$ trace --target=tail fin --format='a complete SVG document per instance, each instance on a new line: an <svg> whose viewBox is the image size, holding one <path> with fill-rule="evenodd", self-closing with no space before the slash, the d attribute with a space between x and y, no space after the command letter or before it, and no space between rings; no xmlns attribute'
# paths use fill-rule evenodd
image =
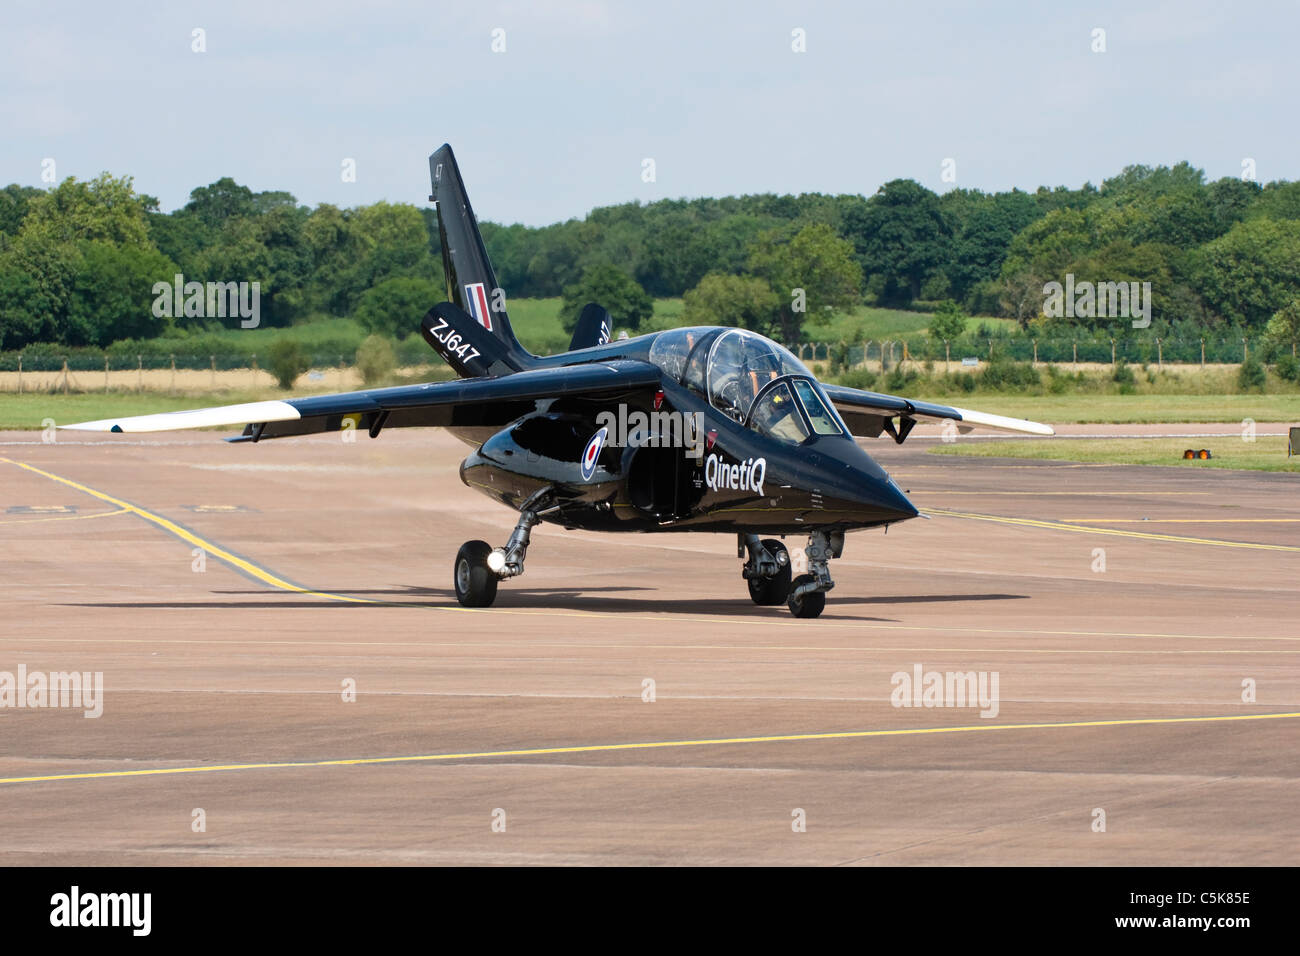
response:
<svg viewBox="0 0 1300 956"><path fill-rule="evenodd" d="M506 311L504 293L497 283L451 147L445 143L429 157L432 191L430 200L435 203L441 235L441 244L449 300L470 316L496 340L497 358L519 369L532 366L534 357L523 348L515 337Z"/></svg>
<svg viewBox="0 0 1300 956"><path fill-rule="evenodd" d="M607 344L611 339L612 317L608 311L596 303L589 303L583 308L575 328L569 348L572 351Z"/></svg>

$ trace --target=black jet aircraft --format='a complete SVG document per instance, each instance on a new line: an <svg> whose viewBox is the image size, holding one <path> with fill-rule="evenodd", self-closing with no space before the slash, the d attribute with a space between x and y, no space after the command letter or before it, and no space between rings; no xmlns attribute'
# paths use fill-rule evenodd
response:
<svg viewBox="0 0 1300 956"><path fill-rule="evenodd" d="M460 548L453 565L454 588L462 606L491 606L501 581L522 574L531 531L539 522L603 532L717 532L735 534L750 595L756 605L787 605L796 617L817 617L833 585L828 561L841 555L846 531L881 527L919 516L906 495L854 439L887 434L902 444L918 420L945 420L963 432L975 426L1040 435L1053 434L1046 425L822 383L787 349L752 330L693 326L610 342L611 316L595 303L583 311L569 352L547 357L531 355L516 340L451 148L444 144L429 159L449 301L434 306L420 322L424 339L460 376L459 380L80 423L66 428L127 433L246 424L238 443L356 428L376 438L387 428L425 426L445 427L473 448L459 469L462 482L519 513L518 525L502 547L471 540ZM807 572L792 579L791 559L779 536L806 535Z"/></svg>

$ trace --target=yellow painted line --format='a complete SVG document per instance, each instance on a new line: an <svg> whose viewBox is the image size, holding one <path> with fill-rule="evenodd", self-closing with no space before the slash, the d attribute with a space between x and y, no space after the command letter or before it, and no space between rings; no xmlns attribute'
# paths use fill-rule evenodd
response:
<svg viewBox="0 0 1300 956"><path fill-rule="evenodd" d="M514 757L566 755L587 753L804 741L963 733L1013 730L1056 729L1177 724L1298 718L1300 712L1257 714L1172 718L1149 718L1048 723L971 725L951 727L915 728L705 739L661 741L439 754L354 758L311 761L270 762L73 773L23 777L0 778L0 784L10 784L92 779L122 778L248 770L308 768L484 759Z"/></svg>
<svg viewBox="0 0 1300 956"><path fill-rule="evenodd" d="M49 521L80 520L99 518L129 513L128 509L120 508L115 510L83 515L71 515L23 520L0 521L0 524L25 524Z"/></svg>
<svg viewBox="0 0 1300 956"><path fill-rule="evenodd" d="M316 591L293 584L250 562L200 537L170 520L90 487L24 463L1 457L0 461L14 465L87 494L116 506L124 512L128 512L156 525L213 556L267 584L283 590L350 603L382 603L359 598Z"/></svg>
<svg viewBox="0 0 1300 956"><path fill-rule="evenodd" d="M1292 552L1300 552L1300 547L1224 540L1198 538L1085 526L1069 523L958 512L926 508L926 512L937 515L1031 527L1151 540L1232 548Z"/></svg>
<svg viewBox="0 0 1300 956"><path fill-rule="evenodd" d="M1187 523L1195 524L1214 523L1257 523L1261 524L1278 523L1300 523L1300 518L1201 518L1195 519L1157 518L1064 518L1060 521L1079 523Z"/></svg>

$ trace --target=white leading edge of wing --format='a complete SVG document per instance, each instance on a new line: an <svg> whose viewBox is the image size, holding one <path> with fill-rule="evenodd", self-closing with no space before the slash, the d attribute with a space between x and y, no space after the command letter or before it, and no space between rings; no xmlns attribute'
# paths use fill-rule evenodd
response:
<svg viewBox="0 0 1300 956"><path fill-rule="evenodd" d="M954 411L961 415L961 425L969 425L1005 431L1043 436L1052 436L1056 434L1050 426L1040 423L954 407Z"/></svg>
<svg viewBox="0 0 1300 956"><path fill-rule="evenodd" d="M284 401L272 400L209 408L108 419L58 426L62 429L101 432L140 433L256 423L300 420L301 416L296 408Z"/></svg>

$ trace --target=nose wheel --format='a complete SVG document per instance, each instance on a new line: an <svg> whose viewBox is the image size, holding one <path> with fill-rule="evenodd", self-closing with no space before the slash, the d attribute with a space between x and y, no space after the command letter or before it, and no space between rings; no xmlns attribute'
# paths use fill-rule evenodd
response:
<svg viewBox="0 0 1300 956"><path fill-rule="evenodd" d="M817 577L812 574L805 574L793 581L792 592L787 599L787 605L791 613L797 618L814 618L820 616L826 605L826 593L815 589L817 585Z"/></svg>
<svg viewBox="0 0 1300 956"><path fill-rule="evenodd" d="M831 558L841 556L843 547L843 533L817 530L811 533L805 549L810 573L801 575L792 582L786 602L791 613L798 618L816 618L823 612L826 602L826 593L835 586L829 572L828 562Z"/></svg>
<svg viewBox="0 0 1300 956"><path fill-rule="evenodd" d="M495 601L499 580L522 575L532 527L540 522L542 514L550 513L555 507L540 508L552 491L548 486L531 495L521 507L519 520L506 545L502 548L493 548L484 541L468 541L459 549L454 566L454 582L457 598L462 607L487 608Z"/></svg>
<svg viewBox="0 0 1300 956"><path fill-rule="evenodd" d="M495 600L499 578L488 566L488 559L492 552L491 546L482 540L468 541L459 549L454 566L454 581L457 599L463 607L483 608L490 606Z"/></svg>

